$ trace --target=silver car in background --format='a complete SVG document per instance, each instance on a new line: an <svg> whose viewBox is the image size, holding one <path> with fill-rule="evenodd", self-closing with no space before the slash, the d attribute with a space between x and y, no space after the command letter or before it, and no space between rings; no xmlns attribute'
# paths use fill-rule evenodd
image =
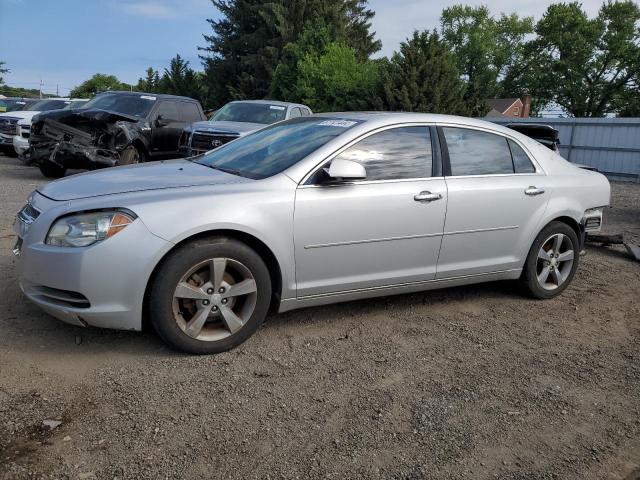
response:
<svg viewBox="0 0 640 480"><path fill-rule="evenodd" d="M219 147L231 141L274 123L298 117L310 116L312 112L310 108L305 105L294 103L271 100L244 100L229 102L214 113L208 121L195 122L185 128L179 140L179 152L186 157L202 154Z"/></svg>
<svg viewBox="0 0 640 480"><path fill-rule="evenodd" d="M139 330L146 315L162 338L174 348L193 353L214 353L233 348L254 333L270 309L281 312L308 306L496 280L520 279L532 296L545 300L561 293L574 277L585 231L600 229L603 207L609 203L610 188L605 176L575 167L544 146L511 129L478 120L429 114L347 113L302 117L274 124L195 159L157 162L92 172L52 182L32 194L15 222L20 287L28 298L55 317L76 325Z"/></svg>

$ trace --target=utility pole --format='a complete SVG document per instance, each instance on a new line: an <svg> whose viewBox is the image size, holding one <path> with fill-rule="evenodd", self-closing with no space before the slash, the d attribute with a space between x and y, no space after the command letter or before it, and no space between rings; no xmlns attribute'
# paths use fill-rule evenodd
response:
<svg viewBox="0 0 640 480"><path fill-rule="evenodd" d="M59 97L59 84L56 84L56 97L60 98Z"/></svg>
<svg viewBox="0 0 640 480"><path fill-rule="evenodd" d="M42 79L40 79L39 94L39 98L42 99L42 91L43 83Z"/></svg>

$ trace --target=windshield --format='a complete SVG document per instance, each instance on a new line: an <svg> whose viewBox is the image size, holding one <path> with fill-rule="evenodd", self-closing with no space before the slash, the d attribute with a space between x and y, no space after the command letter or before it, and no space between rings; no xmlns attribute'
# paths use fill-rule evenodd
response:
<svg viewBox="0 0 640 480"><path fill-rule="evenodd" d="M38 100L25 100L21 101L17 101L7 107L7 111L15 111L30 110L30 107L34 104L38 102Z"/></svg>
<svg viewBox="0 0 640 480"><path fill-rule="evenodd" d="M351 120L316 117L307 117L294 119L268 127L233 141L197 159L196 162L207 166L238 175L254 179L266 178L281 172L295 164L341 134L360 122Z"/></svg>
<svg viewBox="0 0 640 480"><path fill-rule="evenodd" d="M105 93L97 96L93 99L87 102L82 108L87 109L93 108L106 110L127 115L143 118L147 116L156 101L156 97L151 95L136 95L112 93Z"/></svg>
<svg viewBox="0 0 640 480"><path fill-rule="evenodd" d="M76 109L84 108L84 107L88 102L88 100L72 100L65 108L65 110Z"/></svg>
<svg viewBox="0 0 640 480"><path fill-rule="evenodd" d="M65 108L69 101L67 100L48 100L40 100L25 108L22 110L37 111L47 111Z"/></svg>
<svg viewBox="0 0 640 480"><path fill-rule="evenodd" d="M227 121L269 124L284 120L286 115L286 107L281 105L274 105L266 103L240 102L233 102L225 105L214 114L209 121Z"/></svg>
<svg viewBox="0 0 640 480"><path fill-rule="evenodd" d="M4 99L0 101L0 112L8 112L25 110L29 110L31 106L40 100L27 99L23 100L15 99Z"/></svg>

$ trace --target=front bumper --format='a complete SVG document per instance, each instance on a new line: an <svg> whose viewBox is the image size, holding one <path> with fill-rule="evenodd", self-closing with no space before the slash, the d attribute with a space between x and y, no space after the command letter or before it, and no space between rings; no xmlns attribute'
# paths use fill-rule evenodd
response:
<svg viewBox="0 0 640 480"><path fill-rule="evenodd" d="M29 227L16 251L19 284L27 298L51 315L65 322L76 325L128 330L140 330L142 325L142 310L147 283L155 266L164 253L170 248L171 244L150 233L139 218L124 230L113 237L88 247L76 248L57 247L43 244L50 225L60 214L51 215L50 210L41 214Z"/></svg>
<svg viewBox="0 0 640 480"><path fill-rule="evenodd" d="M12 135L0 134L0 146L13 146L13 137Z"/></svg>
<svg viewBox="0 0 640 480"><path fill-rule="evenodd" d="M49 142L33 141L31 144L31 156L33 161L39 164L47 162L51 162L59 166L75 169L94 169L104 167L114 167L118 162L119 158L119 152L96 147L89 147L75 144L71 142Z"/></svg>
<svg viewBox="0 0 640 480"><path fill-rule="evenodd" d="M14 136L13 139L13 146L18 155L23 155L28 151L29 147L29 140L20 136Z"/></svg>

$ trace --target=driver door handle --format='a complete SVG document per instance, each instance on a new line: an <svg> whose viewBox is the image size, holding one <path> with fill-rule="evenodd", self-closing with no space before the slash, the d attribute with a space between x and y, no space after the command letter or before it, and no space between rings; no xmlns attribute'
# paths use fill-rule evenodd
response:
<svg viewBox="0 0 640 480"><path fill-rule="evenodd" d="M414 196L414 200L418 202L430 202L442 199L442 195L438 193L432 193L429 191L423 191L418 194Z"/></svg>
<svg viewBox="0 0 640 480"><path fill-rule="evenodd" d="M535 196L540 195L545 193L545 190L542 188L538 188L534 186L530 186L526 189L525 189L524 193L529 196Z"/></svg>

